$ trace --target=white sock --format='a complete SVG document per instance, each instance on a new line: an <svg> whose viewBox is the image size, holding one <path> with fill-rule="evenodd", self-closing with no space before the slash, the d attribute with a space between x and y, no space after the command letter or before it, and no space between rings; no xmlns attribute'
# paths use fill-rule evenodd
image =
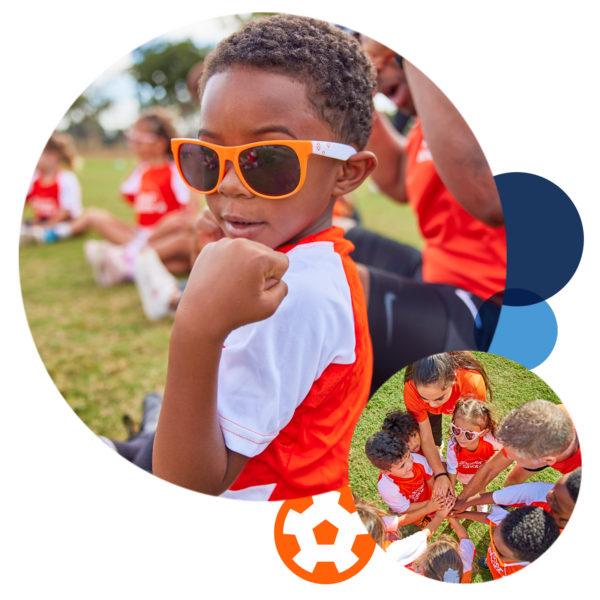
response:
<svg viewBox="0 0 600 600"><path fill-rule="evenodd" d="M72 237L73 233L71 223L67 222L60 222L51 227L58 238L63 239Z"/></svg>

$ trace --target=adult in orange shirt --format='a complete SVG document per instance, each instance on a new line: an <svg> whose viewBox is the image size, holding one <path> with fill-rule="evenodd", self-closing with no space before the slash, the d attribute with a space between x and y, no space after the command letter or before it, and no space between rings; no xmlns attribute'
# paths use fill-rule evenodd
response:
<svg viewBox="0 0 600 600"><path fill-rule="evenodd" d="M361 275L367 295L370 327L374 350L374 390L403 366L423 356L456 349L486 349L496 324L482 325L478 318L478 311L484 301L505 288L507 255L503 212L494 178L479 144L467 124L446 96L422 73L406 60L396 63L396 52L362 35L362 44L378 72L378 90L392 100L401 112L415 117L415 123L407 138L400 135L387 118L376 113L368 148L378 156L378 166L371 177L382 191L396 202L410 204L416 215L425 244L422 252L359 227L347 231L346 236L356 246L351 258L364 266ZM473 336L474 324L478 329L477 343ZM408 337L415 343L405 344Z"/></svg>
<svg viewBox="0 0 600 600"><path fill-rule="evenodd" d="M580 445L574 425L563 405L557 405L545 400L533 400L514 409L506 415L500 424L496 436L498 441L505 447L482 466L461 493L455 510L460 511L465 509L467 499L485 491L486 486L503 470L516 463L505 480L505 487L522 483L531 477L533 473L550 467L564 474L571 472L582 465Z"/></svg>
<svg viewBox="0 0 600 600"><path fill-rule="evenodd" d="M421 448L434 473L435 482L433 490L434 495L454 495L453 486L436 449L442 445L442 414L453 414L456 405L461 398L468 397L477 398L485 403L488 390L492 400L492 392L488 378L483 365L468 352L450 352L430 356L409 365L406 370L403 396L406 408L416 419L419 424L421 440Z"/></svg>

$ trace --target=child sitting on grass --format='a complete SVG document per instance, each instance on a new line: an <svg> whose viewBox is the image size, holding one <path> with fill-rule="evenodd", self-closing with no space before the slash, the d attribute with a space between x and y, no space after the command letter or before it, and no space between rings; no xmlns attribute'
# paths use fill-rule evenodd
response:
<svg viewBox="0 0 600 600"><path fill-rule="evenodd" d="M21 226L20 245L50 243L70 235L70 222L81 214L82 210L80 184L73 171L80 160L70 135L64 133L54 132L48 141L38 161L35 172L26 197L26 204L32 209L33 218Z"/></svg>
<svg viewBox="0 0 600 600"><path fill-rule="evenodd" d="M540 507L532 506L522 506L510 513L496 505L491 513L465 512L455 515L456 518L464 518L490 525L490 544L488 548L487 561L480 560L478 565L490 569L493 578L498 579L514 573L524 568L539 557L555 542L559 535L559 529L553 518Z"/></svg>
<svg viewBox="0 0 600 600"><path fill-rule="evenodd" d="M365 449L367 457L372 464L381 471L378 483L378 489L382 498L391 509L400 515L399 526L414 523L421 527L426 524L428 515L446 507L448 501L453 505L454 497L445 498L441 497L433 498L432 487L432 477L433 473L425 457L417 454L411 454L407 444L401 439L389 431L379 431L367 440Z"/></svg>
<svg viewBox="0 0 600 600"><path fill-rule="evenodd" d="M367 531L380 547L385 551L387 556L402 566L411 563L425 552L427 548L427 542L437 530L449 512L448 508L436 512L435 518L420 531L406 538L401 538L397 531L399 518L395 516L389 516L383 511L369 504L355 500L357 511ZM395 536L396 540L390 540L390 535Z"/></svg>
<svg viewBox="0 0 600 600"><path fill-rule="evenodd" d="M502 447L494 437L496 423L488 406L476 398L461 398L455 407L450 427L452 435L449 441L447 452L447 471L454 490L457 480L463 484L467 484L482 465L499 451ZM487 512L487 507L483 503L478 506L479 512Z"/></svg>
<svg viewBox="0 0 600 600"><path fill-rule="evenodd" d="M354 38L323 22L298 16L278 15L245 24L241 30L221 42L207 58L200 87L201 109L199 140L173 140L174 156L183 179L193 190L206 195L208 207L227 238L206 246L198 257L177 311L171 337L166 388L155 440L153 463L154 474L182 487L214 495L253 500L280 500L324 493L348 485L348 455L355 426L368 398L372 371L372 355L365 300L356 266L348 256L354 246L343 239L343 230L331 227L335 199L356 189L377 166L373 153L363 151L371 132L375 71ZM266 294L287 284L288 294L272 317L253 308Z"/></svg>

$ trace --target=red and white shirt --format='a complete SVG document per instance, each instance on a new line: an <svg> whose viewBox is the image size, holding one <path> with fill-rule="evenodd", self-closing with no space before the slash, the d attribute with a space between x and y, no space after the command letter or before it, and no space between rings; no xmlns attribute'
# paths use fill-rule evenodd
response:
<svg viewBox="0 0 600 600"><path fill-rule="evenodd" d="M495 504L506 506L517 507L528 505L542 507L547 513L551 510L546 500L547 494L554 488L554 484L543 482L531 482L518 485L511 486L498 490L493 493L493 499Z"/></svg>
<svg viewBox="0 0 600 600"><path fill-rule="evenodd" d="M485 299L505 288L507 257L506 233L504 227L496 228L490 227L469 214L447 189L437 172L432 155L424 138L419 119L408 134L406 150L407 161L405 181L408 201L417 216L420 230L426 242L422 252L422 279L427 282L453 285Z"/></svg>
<svg viewBox="0 0 600 600"><path fill-rule="evenodd" d="M189 189L182 180L174 162L170 161L159 165L153 165L146 163L141 163L121 186L120 190L127 200L133 204L137 216L138 224L142 227L152 227L167 213L179 210L189 203L190 197Z"/></svg>
<svg viewBox="0 0 600 600"><path fill-rule="evenodd" d="M420 502L429 500L433 497L432 490L426 482L433 476L433 472L426 458L418 454L411 454L414 460L413 467L413 476L408 478L399 478L388 474L380 473L378 484L378 489L382 498L393 511L399 514L405 513L409 508L412 503Z"/></svg>
<svg viewBox="0 0 600 600"><path fill-rule="evenodd" d="M42 173L36 169L25 200L32 208L36 220L44 220L51 219L61 210L69 210L70 218L74 218L80 215L82 211L81 196L81 189L76 175L72 171L60 169L56 174L52 181L48 182L43 181Z"/></svg>
<svg viewBox="0 0 600 600"><path fill-rule="evenodd" d="M479 443L477 448L472 452L460 446L457 441L454 435L450 438L447 451L447 472L453 474L457 474L457 480L464 484L469 482L480 467L499 450L502 449L502 445L498 442L490 432L484 435L479 437Z"/></svg>
<svg viewBox="0 0 600 600"><path fill-rule="evenodd" d="M528 566L531 562L504 562L498 555L493 542L493 532L496 526L500 524L509 513L498 506L494 506L492 511L488 517L488 521L490 528L490 536L491 542L487 554L487 564L491 572L493 579L498 579L514 573Z"/></svg>
<svg viewBox="0 0 600 600"><path fill-rule="evenodd" d="M288 284L288 294L271 318L236 329L226 338L219 367L217 404L220 425L228 448L250 458L237 480L223 496L251 500L278 500L307 497L348 486L348 455L355 426L367 402L372 374L372 351L368 328L366 302L355 264L348 255L355 247L343 237L343 229L332 228L277 250L287 254L290 266L282 279Z"/></svg>

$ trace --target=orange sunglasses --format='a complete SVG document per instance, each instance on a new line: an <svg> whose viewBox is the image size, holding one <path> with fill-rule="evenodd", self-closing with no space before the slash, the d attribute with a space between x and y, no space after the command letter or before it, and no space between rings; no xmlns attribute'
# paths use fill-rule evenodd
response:
<svg viewBox="0 0 600 600"><path fill-rule="evenodd" d="M171 146L177 167L183 180L192 190L204 194L214 193L224 178L226 162L231 161L240 179L251 192L258 196L271 199L281 199L296 193L302 186L306 177L307 163L310 153L345 161L357 152L354 148L348 145L331 142L317 141L267 141L237 146L222 146L191 139L171 139Z"/></svg>

